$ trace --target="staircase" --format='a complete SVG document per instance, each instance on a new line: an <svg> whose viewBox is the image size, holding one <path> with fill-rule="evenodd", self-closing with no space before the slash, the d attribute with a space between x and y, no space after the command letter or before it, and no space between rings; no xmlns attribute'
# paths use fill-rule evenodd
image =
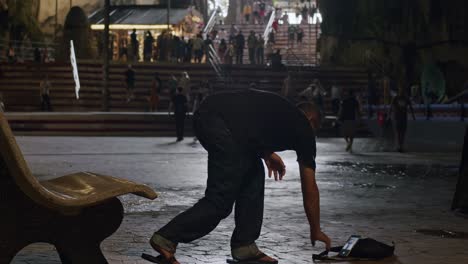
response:
<svg viewBox="0 0 468 264"><path fill-rule="evenodd" d="M248 46L247 41L251 31L254 31L256 35L260 34L263 36L265 30L266 24L237 24L236 27L241 31L245 38L245 44L243 60L243 64L250 64L248 53ZM219 32L223 27L228 33L229 35L230 26L224 25L216 25L215 28ZM215 45L216 49L217 49L218 45ZM226 39L227 43L230 40ZM235 57L234 59L233 58L235 64Z"/></svg>
<svg viewBox="0 0 468 264"><path fill-rule="evenodd" d="M283 63L286 65L304 65L313 66L317 65L316 46L317 48L317 29L315 25L305 25L307 24L296 25L303 29L304 33L302 43L297 43L297 35L295 41L289 41L288 29L287 25L284 24L279 26L279 30L275 35L275 49L281 49L281 53L283 57Z"/></svg>
<svg viewBox="0 0 468 264"><path fill-rule="evenodd" d="M46 73L51 83L50 95L53 110L59 112L79 112L100 111L102 103L102 64L95 61L79 61L78 66L81 85L80 100L75 99L74 84L71 66L67 63L52 63L40 65L31 63L27 64L0 64L0 68L3 76L0 80L0 92L3 96L7 112L17 112L40 111L40 105L39 84ZM182 71L187 71L191 79L191 86L198 86L201 81L209 81L215 91L238 89L246 89L251 82L256 82L259 89L280 93L287 71L276 72L259 65L236 65L226 68L233 81L226 85L218 79L210 64L139 63L132 66L136 73L135 99L127 103L124 75L128 65L121 63L113 63L110 67L109 88L110 94L109 98L110 112L143 112L148 111L149 104L147 99L150 94L150 90L154 73L158 72L165 86L168 79L173 75L179 78ZM352 89L358 93L366 91L367 83L367 75L365 70L358 68L336 67L331 68L321 67L305 67L291 66L287 69L292 72L293 85L299 92L307 87L313 79L318 78L326 89L330 89L333 80L345 90ZM166 111L170 100L168 88L164 87L161 92L159 110Z"/></svg>

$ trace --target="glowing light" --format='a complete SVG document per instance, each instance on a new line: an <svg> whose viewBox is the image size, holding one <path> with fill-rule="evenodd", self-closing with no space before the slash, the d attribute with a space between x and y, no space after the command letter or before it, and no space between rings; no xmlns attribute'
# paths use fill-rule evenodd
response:
<svg viewBox="0 0 468 264"><path fill-rule="evenodd" d="M312 20L312 24L322 23L323 19L321 14L318 8L315 14L314 12L314 14Z"/></svg>

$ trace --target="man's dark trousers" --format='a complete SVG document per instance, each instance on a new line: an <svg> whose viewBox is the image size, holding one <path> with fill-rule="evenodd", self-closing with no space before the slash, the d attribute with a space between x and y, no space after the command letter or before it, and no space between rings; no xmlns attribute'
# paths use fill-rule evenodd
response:
<svg viewBox="0 0 468 264"><path fill-rule="evenodd" d="M182 140L184 137L184 128L185 122L186 112L175 112L176 126L176 132L177 138L178 140Z"/></svg>
<svg viewBox="0 0 468 264"><path fill-rule="evenodd" d="M223 120L216 114L199 110L194 117L194 125L195 133L200 142L208 152L208 180L204 198L200 200L191 208L180 214L156 233L176 244L180 242L188 243L206 235L214 229L220 221L230 215L235 203L235 228L231 238L231 247L236 248L253 244L259 237L263 220L264 190L265 179L263 163L259 155L255 151L247 150L245 144L241 144L235 140Z"/></svg>

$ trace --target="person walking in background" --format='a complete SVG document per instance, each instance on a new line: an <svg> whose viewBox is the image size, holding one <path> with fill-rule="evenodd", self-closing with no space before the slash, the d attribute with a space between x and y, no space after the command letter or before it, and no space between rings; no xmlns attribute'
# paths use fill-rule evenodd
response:
<svg viewBox="0 0 468 264"><path fill-rule="evenodd" d="M198 34L193 40L193 51L195 59L195 63L200 63L202 62L203 54L203 40L201 34Z"/></svg>
<svg viewBox="0 0 468 264"><path fill-rule="evenodd" d="M144 61L147 62L151 61L152 56L154 39L150 31L147 31L146 34L144 41Z"/></svg>
<svg viewBox="0 0 468 264"><path fill-rule="evenodd" d="M129 64L128 67L127 71L125 72L125 76L127 95L127 103L134 99L135 78L135 72L133 69L131 64Z"/></svg>
<svg viewBox="0 0 468 264"><path fill-rule="evenodd" d="M263 65L264 63L264 53L265 41L262 35L263 34L258 34L258 37L256 43L256 63L260 65Z"/></svg>
<svg viewBox="0 0 468 264"><path fill-rule="evenodd" d="M254 31L251 31L249 36L248 37L247 42L249 54L249 58L250 64L255 64L255 54L257 42L257 39Z"/></svg>
<svg viewBox="0 0 468 264"><path fill-rule="evenodd" d="M43 50L42 58L42 62L45 63L47 63L51 60L49 59L48 50L49 48L46 46Z"/></svg>
<svg viewBox="0 0 468 264"><path fill-rule="evenodd" d="M159 97L160 92L162 87L162 82L160 78L158 73L156 72L154 75L152 83L151 92L149 100L150 105L149 109L151 113L152 112L157 111L157 107L159 103L160 98Z"/></svg>
<svg viewBox="0 0 468 264"><path fill-rule="evenodd" d="M230 41L234 40L236 35L238 34L238 29L236 25L234 24L232 24L229 32Z"/></svg>
<svg viewBox="0 0 468 264"><path fill-rule="evenodd" d="M183 90L182 86L177 88L177 93L172 99L174 110L176 125L176 130L177 140L178 142L183 140L184 138L184 131L185 119L188 108L188 102L187 97L183 94Z"/></svg>
<svg viewBox="0 0 468 264"><path fill-rule="evenodd" d="M283 81L282 89L281 91L281 95L289 100L289 101L294 102L295 102L295 95L296 97L295 87L293 87L292 82L293 84L292 76L291 72L288 72L287 76Z"/></svg>
<svg viewBox="0 0 468 264"><path fill-rule="evenodd" d="M307 24L308 22L308 17L309 11L306 5L304 5L301 10L302 19L301 22L303 24Z"/></svg>
<svg viewBox="0 0 468 264"><path fill-rule="evenodd" d="M373 72L370 70L368 70L368 78L367 97L367 108L368 119L372 118L374 114L374 110L373 108L377 103L377 98L376 84Z"/></svg>
<svg viewBox="0 0 468 264"><path fill-rule="evenodd" d="M285 68L282 62L282 60L281 49L277 49L277 50L271 57L271 62L272 70L276 71L280 71L284 69Z"/></svg>
<svg viewBox="0 0 468 264"><path fill-rule="evenodd" d="M119 48L119 52L118 59L121 60L127 61L128 59L128 41L127 37L122 37L121 39L120 37L118 48Z"/></svg>
<svg viewBox="0 0 468 264"><path fill-rule="evenodd" d="M253 19L253 24L258 24L260 23L259 6L259 1L254 1L253 4L253 11L252 15Z"/></svg>
<svg viewBox="0 0 468 264"><path fill-rule="evenodd" d="M170 102L169 101L168 113L170 116L172 109L173 111L173 100L172 100L177 93L178 82L176 77L173 75L172 74L170 78L167 82L167 86L169 94Z"/></svg>
<svg viewBox="0 0 468 264"><path fill-rule="evenodd" d="M268 41L274 44L275 44L275 32L271 31L270 32L268 35Z"/></svg>
<svg viewBox="0 0 468 264"><path fill-rule="evenodd" d="M248 24L250 23L250 17L252 13L252 5L251 7L250 3L247 3L244 7L243 13L245 18L245 23Z"/></svg>
<svg viewBox="0 0 468 264"><path fill-rule="evenodd" d="M353 90L349 89L347 97L341 102L341 104L338 116L339 122L341 123L342 133L345 140L347 144L345 150L351 153L355 135L357 130L360 117L360 108L359 103L355 97Z"/></svg>
<svg viewBox="0 0 468 264"><path fill-rule="evenodd" d="M266 9L266 5L264 1L262 0L260 0L259 7L259 11L260 23L263 24L265 23Z"/></svg>
<svg viewBox="0 0 468 264"><path fill-rule="evenodd" d="M132 57L134 62L137 61L138 61L138 54L139 46L137 38L136 29L133 29L133 31L130 36L132 49Z"/></svg>
<svg viewBox="0 0 468 264"><path fill-rule="evenodd" d="M303 91L299 94L299 96L306 99L307 101L312 102L319 107L322 112L323 110L323 98L326 94L326 92L318 79L314 79L312 83Z"/></svg>
<svg viewBox="0 0 468 264"><path fill-rule="evenodd" d="M184 37L182 36L179 41L178 43L177 62L180 63L184 62L186 56L187 48L187 44Z"/></svg>
<svg viewBox="0 0 468 264"><path fill-rule="evenodd" d="M234 57L236 53L236 49L234 43L231 41L228 46L224 56L225 60L224 58L226 64L231 65L233 64L233 57Z"/></svg>
<svg viewBox="0 0 468 264"><path fill-rule="evenodd" d="M221 28L220 32L218 34L217 39L217 43L220 43L222 39L223 41L223 38L226 42L227 41L229 37L228 34L228 32L223 28Z"/></svg>
<svg viewBox="0 0 468 264"><path fill-rule="evenodd" d="M193 43L194 39L192 38L188 38L187 42L185 46L185 55L184 62L189 63L193 62L192 61L193 55Z"/></svg>
<svg viewBox="0 0 468 264"><path fill-rule="evenodd" d="M52 109L50 99L50 93L51 83L49 82L48 75L46 75L44 79L40 82L40 90L41 106L41 110L44 111L52 111Z"/></svg>
<svg viewBox="0 0 468 264"><path fill-rule="evenodd" d="M274 33L278 33L279 27L279 23L278 19L275 19L272 24L272 27L274 31Z"/></svg>
<svg viewBox="0 0 468 264"><path fill-rule="evenodd" d="M227 44L226 43L225 39L221 39L221 41L219 45L218 46L218 56L223 64L225 63L225 55L228 48Z"/></svg>
<svg viewBox="0 0 468 264"><path fill-rule="evenodd" d="M37 46L34 50L34 62L37 63L41 63L42 55L40 50Z"/></svg>
<svg viewBox="0 0 468 264"><path fill-rule="evenodd" d="M284 11L284 15L282 17L283 24L287 26L289 25L289 16L286 11L285 13Z"/></svg>
<svg viewBox="0 0 468 264"><path fill-rule="evenodd" d="M336 81L333 81L333 84L331 88L331 97L332 109L332 113L335 115L337 115L339 111L341 98L341 88L337 85Z"/></svg>
<svg viewBox="0 0 468 264"><path fill-rule="evenodd" d="M179 48L180 42L181 42L179 37L177 36L173 36L171 41L170 56L170 62L177 63L180 55L179 54Z"/></svg>
<svg viewBox="0 0 468 264"><path fill-rule="evenodd" d="M303 36L304 38L304 33L303 29L299 26L297 29L297 42L298 44L302 44Z"/></svg>
<svg viewBox="0 0 468 264"><path fill-rule="evenodd" d="M239 31L238 35L237 35L235 40L236 42L236 64L243 64L243 59L245 43L245 38L241 31Z"/></svg>
<svg viewBox="0 0 468 264"><path fill-rule="evenodd" d="M406 132L407 126L407 114L408 108L410 109L412 114L413 120L415 120L415 116L413 108L410 100L406 94L405 89L401 85L397 96L392 100L389 111L388 115L392 120L393 129L394 133L395 141L397 146L396 149L399 152L403 152L403 149Z"/></svg>
<svg viewBox="0 0 468 264"><path fill-rule="evenodd" d="M270 41L268 41L266 45L266 46L265 50L267 63L270 63L271 64L272 57L274 53L274 44Z"/></svg>
<svg viewBox="0 0 468 264"><path fill-rule="evenodd" d="M288 28L288 44L289 42L290 46L294 46L294 42L296 38L296 27L294 25L290 25Z"/></svg>
<svg viewBox="0 0 468 264"><path fill-rule="evenodd" d="M182 93L185 97L186 96L188 102L190 103L191 101L191 83L190 77L187 71L183 71L181 74L181 76L178 81L178 87L180 87L183 89Z"/></svg>
<svg viewBox="0 0 468 264"><path fill-rule="evenodd" d="M10 45L7 51L7 59L9 63L16 63L17 59L14 47L12 46L14 45Z"/></svg>

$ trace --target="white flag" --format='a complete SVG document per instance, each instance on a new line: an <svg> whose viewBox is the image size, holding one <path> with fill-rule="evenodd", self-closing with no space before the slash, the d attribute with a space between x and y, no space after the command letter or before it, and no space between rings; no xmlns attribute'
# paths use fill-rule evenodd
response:
<svg viewBox="0 0 468 264"><path fill-rule="evenodd" d="M74 47L73 40L70 40L70 59L73 70L73 75L75 83L75 88L76 98L79 99L80 82L79 80L78 69L77 65L75 52Z"/></svg>

